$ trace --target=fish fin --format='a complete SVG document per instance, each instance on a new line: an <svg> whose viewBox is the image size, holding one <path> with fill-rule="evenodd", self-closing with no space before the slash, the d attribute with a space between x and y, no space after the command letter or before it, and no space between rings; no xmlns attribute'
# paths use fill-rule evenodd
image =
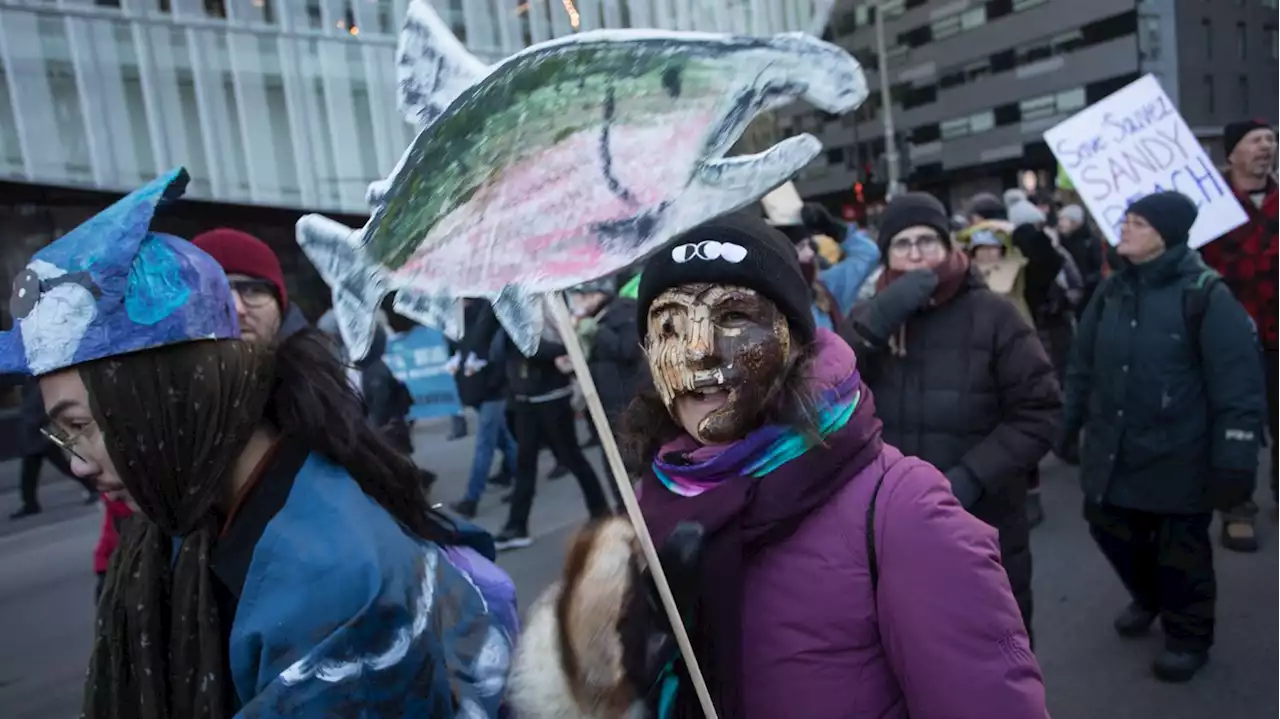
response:
<svg viewBox="0 0 1280 719"><path fill-rule="evenodd" d="M376 208L385 204L385 198L391 188L391 180L387 179L371 182L366 191L366 202L372 208Z"/></svg>
<svg viewBox="0 0 1280 719"><path fill-rule="evenodd" d="M740 209L758 201L771 191L789 180L821 152L822 144L813 135L801 134L786 139L761 153L720 159L703 165L696 173L694 182L673 206L668 222L672 232L678 234L709 219Z"/></svg>
<svg viewBox="0 0 1280 719"><path fill-rule="evenodd" d="M332 292L334 312L344 344L353 362L363 360L370 350L373 341L378 311L383 297L390 291L390 275L370 259L364 248L363 230L355 230L321 215L309 214L299 219L296 226L296 237L298 244Z"/></svg>
<svg viewBox="0 0 1280 719"><path fill-rule="evenodd" d="M461 340L464 331L463 310L462 304L456 297L449 295L435 295L415 290L409 287L402 287L396 292L392 307L395 312L422 325L438 329L450 339Z"/></svg>
<svg viewBox="0 0 1280 719"><path fill-rule="evenodd" d="M495 315L513 342L524 355L531 356L537 351L543 331L546 319L544 300L542 295L530 292L520 285L507 285L492 302Z"/></svg>
<svg viewBox="0 0 1280 719"><path fill-rule="evenodd" d="M421 128L432 124L457 97L488 74L490 68L463 46L426 0L412 0L397 44L397 80L399 88L398 105L407 122Z"/></svg>

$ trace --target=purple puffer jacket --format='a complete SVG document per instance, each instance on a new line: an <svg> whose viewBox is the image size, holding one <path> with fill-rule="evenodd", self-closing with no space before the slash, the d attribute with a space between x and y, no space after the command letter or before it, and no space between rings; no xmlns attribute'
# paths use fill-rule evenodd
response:
<svg viewBox="0 0 1280 719"><path fill-rule="evenodd" d="M954 498L943 475L932 466L886 445L880 457L849 482L830 503L813 513L790 538L747 558L743 612L743 705L749 709L744 719L803 717L807 719L1041 719L1047 716L1042 678L1001 562L996 531L968 514ZM868 568L866 525L869 504L879 476L885 475L876 503L874 535L879 581L874 593Z"/></svg>

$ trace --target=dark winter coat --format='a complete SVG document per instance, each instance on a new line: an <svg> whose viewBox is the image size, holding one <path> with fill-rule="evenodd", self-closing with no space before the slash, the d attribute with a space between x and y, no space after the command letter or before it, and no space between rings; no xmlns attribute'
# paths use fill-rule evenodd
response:
<svg viewBox="0 0 1280 719"><path fill-rule="evenodd" d="M464 406L478 409L483 403L503 399L506 387L504 364L492 349L495 343L491 340L488 344L480 345L470 342L473 333L485 331L480 325L480 321L486 314L492 316L491 304L483 300L470 300L464 310L464 337L459 341L446 340L450 352L462 355L459 359L460 363L467 359L463 346L468 347L467 352L475 352L477 358L489 363L479 371L467 376L461 364L454 376L460 403Z"/></svg>
<svg viewBox="0 0 1280 719"><path fill-rule="evenodd" d="M499 332L503 337L504 370L508 397L517 401L525 401L543 397L549 394L563 392L565 397L571 395L571 376L560 371L555 364L556 358L568 354L563 343L551 340L544 334L534 355L526 358L502 328L490 306L486 304L477 321L474 332L468 332L460 349L463 359L471 352L483 357L482 351L489 348Z"/></svg>
<svg viewBox="0 0 1280 719"><path fill-rule="evenodd" d="M906 454L921 457L945 473L962 467L982 486L982 496L969 508L970 512L999 531L1003 563L1025 618L1031 615L1031 562L1029 532L1024 506L1029 478L1056 438L1062 397L1052 367L1033 328L1010 301L989 290L976 271L971 271L965 284L948 302L919 312L905 326L905 355L899 356L866 341L858 323L870 304L856 305L842 334L858 353L862 374L877 400L878 415L884 423L884 439Z"/></svg>
<svg viewBox="0 0 1280 719"><path fill-rule="evenodd" d="M1060 244L1072 257L1081 275L1083 286L1083 295L1078 306L1080 315L1088 304L1092 296L1104 278L1104 270L1107 266L1106 259L1108 248L1106 242L1093 233L1087 225L1083 225L1060 239Z"/></svg>
<svg viewBox="0 0 1280 719"><path fill-rule="evenodd" d="M630 402L634 396L646 359L641 347L636 322L636 301L624 298L614 298L597 317L597 328L590 355L589 365L592 378L605 411L611 418L615 418Z"/></svg>
<svg viewBox="0 0 1280 719"><path fill-rule="evenodd" d="M1069 438L1084 429L1081 453L1081 480L1087 499L1154 513L1177 514L1211 511L1210 483L1227 472L1254 472L1265 409L1265 389L1256 338L1249 316L1223 283L1212 285L1196 339L1188 326L1185 292L1207 269L1197 253L1179 245L1147 264L1128 266L1102 284L1082 318L1067 376L1064 431Z"/></svg>

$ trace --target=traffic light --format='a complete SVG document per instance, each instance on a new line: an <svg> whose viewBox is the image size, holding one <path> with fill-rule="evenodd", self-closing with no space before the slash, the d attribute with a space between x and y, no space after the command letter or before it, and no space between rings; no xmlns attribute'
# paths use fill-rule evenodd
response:
<svg viewBox="0 0 1280 719"><path fill-rule="evenodd" d="M865 202L864 193L864 184L860 181L855 183L853 188L855 197L857 203L861 204Z"/></svg>

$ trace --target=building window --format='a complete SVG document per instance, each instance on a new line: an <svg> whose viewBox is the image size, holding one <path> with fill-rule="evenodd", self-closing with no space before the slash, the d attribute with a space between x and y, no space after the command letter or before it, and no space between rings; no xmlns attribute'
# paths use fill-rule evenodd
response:
<svg viewBox="0 0 1280 719"><path fill-rule="evenodd" d="M942 122L940 126L941 139L945 140L963 137L969 133L969 118L966 117Z"/></svg>
<svg viewBox="0 0 1280 719"><path fill-rule="evenodd" d="M828 165L838 165L844 162L844 149L836 147L831 149L826 152L826 157Z"/></svg>
<svg viewBox="0 0 1280 719"><path fill-rule="evenodd" d="M1083 87L1061 92L1056 96L1056 105L1059 113L1063 113L1074 112L1085 107L1086 103L1085 91Z"/></svg>
<svg viewBox="0 0 1280 719"><path fill-rule="evenodd" d="M1243 22L1239 22L1236 27L1237 53L1238 59L1243 61L1247 59L1247 33L1246 26Z"/></svg>
<svg viewBox="0 0 1280 719"><path fill-rule="evenodd" d="M983 112L977 113L969 117L969 129L971 133L975 134L987 131L995 127L994 113L991 109Z"/></svg>
<svg viewBox="0 0 1280 719"><path fill-rule="evenodd" d="M1275 60L1280 59L1280 42L1278 42L1278 35L1276 27L1268 27L1265 29L1268 39L1268 43L1270 50L1270 59Z"/></svg>
<svg viewBox="0 0 1280 719"><path fill-rule="evenodd" d="M1012 5L1013 12L1020 12L1045 3L1048 0L1013 0Z"/></svg>
<svg viewBox="0 0 1280 719"><path fill-rule="evenodd" d="M1202 26L1203 44L1205 49L1206 59L1213 59L1213 35L1211 21L1207 18L1202 18L1201 24Z"/></svg>
<svg viewBox="0 0 1280 719"><path fill-rule="evenodd" d="M1277 9L1278 5L1277 0L1261 0L1262 7L1274 10Z"/></svg>
<svg viewBox="0 0 1280 719"><path fill-rule="evenodd" d="M1248 79L1246 75L1241 74L1238 78L1238 89L1240 101L1240 109L1239 111L1242 116L1248 116L1250 113L1250 91Z"/></svg>
<svg viewBox="0 0 1280 719"><path fill-rule="evenodd" d="M1056 99L1054 95L1048 95L1021 101L1019 104L1022 121L1027 122L1048 118L1057 114L1056 107Z"/></svg>
<svg viewBox="0 0 1280 719"><path fill-rule="evenodd" d="M1205 105L1209 113L1212 114L1216 112L1214 80L1212 75L1204 75L1204 82Z"/></svg>
<svg viewBox="0 0 1280 719"><path fill-rule="evenodd" d="M961 28L966 31L976 28L985 24L987 19L985 6L979 6L979 7L968 10L961 14L960 19Z"/></svg>

